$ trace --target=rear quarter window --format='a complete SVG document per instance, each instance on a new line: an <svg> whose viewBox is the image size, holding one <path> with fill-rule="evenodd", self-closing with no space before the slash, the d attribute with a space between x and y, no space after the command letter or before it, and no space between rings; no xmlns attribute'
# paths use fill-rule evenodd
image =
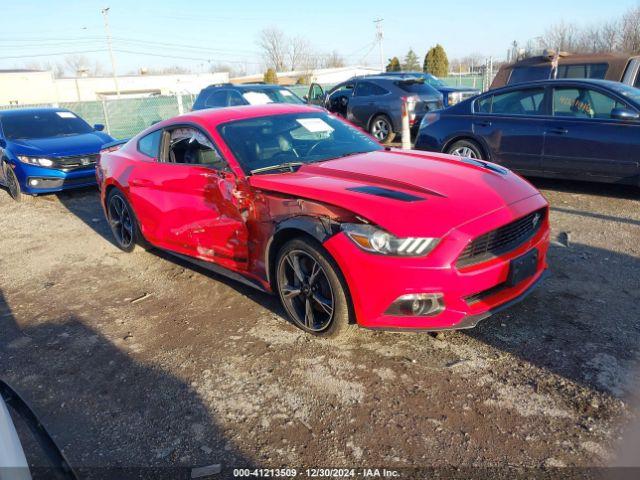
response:
<svg viewBox="0 0 640 480"><path fill-rule="evenodd" d="M162 134L162 130L157 130L152 132L141 138L138 142L138 151L148 157L156 159L158 155L160 142Z"/></svg>
<svg viewBox="0 0 640 480"><path fill-rule="evenodd" d="M595 63L593 64L558 65L558 71L557 78L581 78L604 79L608 70L609 66L607 63Z"/></svg>
<svg viewBox="0 0 640 480"><path fill-rule="evenodd" d="M508 82L509 85L532 81L549 79L551 72L551 66L528 66L526 67L517 67L513 68Z"/></svg>

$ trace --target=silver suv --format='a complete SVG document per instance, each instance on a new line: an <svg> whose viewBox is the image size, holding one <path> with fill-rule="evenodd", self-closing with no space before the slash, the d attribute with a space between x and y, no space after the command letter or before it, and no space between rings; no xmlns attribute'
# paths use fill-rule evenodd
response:
<svg viewBox="0 0 640 480"><path fill-rule="evenodd" d="M366 130L382 143L390 143L401 132L402 98L406 97L411 129L416 130L425 113L443 108L443 98L442 94L419 78L400 78L381 74L376 76L354 77L335 86L326 92L317 84L312 84L306 98L308 103L322 106L331 112L342 116L354 124Z"/></svg>

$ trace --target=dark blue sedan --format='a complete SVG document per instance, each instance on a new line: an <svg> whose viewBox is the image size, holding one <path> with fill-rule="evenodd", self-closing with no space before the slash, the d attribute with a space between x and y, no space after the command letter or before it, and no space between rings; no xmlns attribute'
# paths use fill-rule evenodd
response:
<svg viewBox="0 0 640 480"><path fill-rule="evenodd" d="M492 90L442 111L427 114L422 121L414 148L492 161L526 175L608 182L618 182L640 185L640 90L620 83L601 80L545 80Z"/></svg>
<svg viewBox="0 0 640 480"><path fill-rule="evenodd" d="M12 197L18 201L25 198L24 195L34 195L93 185L96 185L95 166L101 149L105 144L113 141L112 137L102 132L103 126L98 124L92 127L71 111L57 108L39 108L37 109L21 109L0 111L0 185L7 187Z"/></svg>

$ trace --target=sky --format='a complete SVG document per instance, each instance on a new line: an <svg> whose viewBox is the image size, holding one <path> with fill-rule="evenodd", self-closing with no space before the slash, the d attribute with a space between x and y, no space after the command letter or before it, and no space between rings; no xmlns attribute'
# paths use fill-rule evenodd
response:
<svg viewBox="0 0 640 480"><path fill-rule="evenodd" d="M422 59L429 47L442 43L450 59L475 53L503 60L512 41L523 43L542 34L552 24L561 21L587 25L620 16L628 8L638 5L638 0L620 0L605 2L601 0L509 0L458 1L406 0L395 2L372 0L366 1L250 0L66 0L22 0L18 2L3 1L3 25L0 31L0 69L24 67L34 63L59 62L68 54L79 54L100 63L109 74L111 67L106 41L102 9L108 6L115 61L118 73L123 74L145 68L160 68L175 65L187 67L196 71L207 71L211 65L225 64L251 72L260 71L263 66L257 39L260 31L267 27L277 27L287 35L304 37L318 54L336 50L351 64L380 65L379 49L375 43L375 19L381 18L384 32L383 52L385 61L392 56L403 57L411 47Z"/></svg>

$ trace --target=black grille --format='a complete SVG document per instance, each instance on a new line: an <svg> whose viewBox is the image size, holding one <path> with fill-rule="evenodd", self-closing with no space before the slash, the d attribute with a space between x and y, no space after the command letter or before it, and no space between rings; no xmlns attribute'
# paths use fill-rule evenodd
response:
<svg viewBox="0 0 640 480"><path fill-rule="evenodd" d="M481 292L465 297L465 301L466 301L468 305L472 305L504 290L509 287L505 281L501 283Z"/></svg>
<svg viewBox="0 0 640 480"><path fill-rule="evenodd" d="M99 154L92 154L88 155L81 155L64 157L60 157L53 159L54 161L55 167L64 171L68 171L83 168L87 168L95 165L99 157Z"/></svg>
<svg viewBox="0 0 640 480"><path fill-rule="evenodd" d="M70 186L79 185L96 182L96 178L94 174L89 176L85 176L73 178L68 178L63 180L63 186Z"/></svg>
<svg viewBox="0 0 640 480"><path fill-rule="evenodd" d="M530 239L538 232L546 215L546 209L541 209L485 234L472 241L462 252L456 263L457 267L463 267L483 262L490 259L508 252L517 248Z"/></svg>

